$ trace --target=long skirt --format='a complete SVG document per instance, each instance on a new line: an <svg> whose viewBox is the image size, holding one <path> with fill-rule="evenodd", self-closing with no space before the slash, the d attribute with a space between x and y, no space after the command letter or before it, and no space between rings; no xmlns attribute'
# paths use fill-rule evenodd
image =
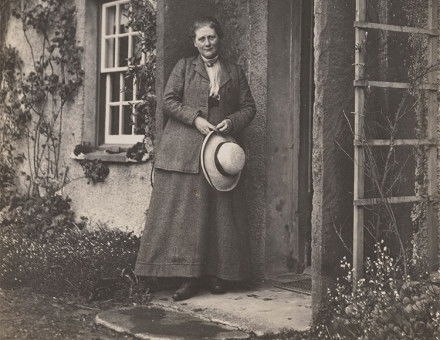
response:
<svg viewBox="0 0 440 340"><path fill-rule="evenodd" d="M213 276L226 280L242 280L247 278L249 274L249 247L248 226L246 220L246 206L244 201L243 192L240 184L233 190L229 192L219 192L209 186L201 171L197 174L189 174L155 169L154 186L139 250L134 273L141 276L164 277L190 277Z"/></svg>

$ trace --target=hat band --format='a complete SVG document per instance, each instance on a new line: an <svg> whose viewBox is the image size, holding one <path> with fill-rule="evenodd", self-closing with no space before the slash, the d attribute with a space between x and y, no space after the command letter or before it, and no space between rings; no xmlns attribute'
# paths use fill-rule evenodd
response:
<svg viewBox="0 0 440 340"><path fill-rule="evenodd" d="M215 165L217 169L223 176L230 177L234 177L234 175L232 175L226 172L223 167L220 163L217 156L220 148L223 144L229 143L231 142L222 142L217 145L217 146L214 153L214 159Z"/></svg>

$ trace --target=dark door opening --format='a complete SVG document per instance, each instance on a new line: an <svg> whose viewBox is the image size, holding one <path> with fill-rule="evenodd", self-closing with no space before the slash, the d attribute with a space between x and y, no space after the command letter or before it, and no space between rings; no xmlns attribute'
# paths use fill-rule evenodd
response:
<svg viewBox="0 0 440 340"><path fill-rule="evenodd" d="M269 1L268 42L268 83L267 148L268 165L266 198L267 204L266 263L266 276L273 279L280 278L284 281L295 274L301 274L310 267L311 249L311 230L312 184L311 163L313 95L313 5L311 0L298 0L280 1Z"/></svg>

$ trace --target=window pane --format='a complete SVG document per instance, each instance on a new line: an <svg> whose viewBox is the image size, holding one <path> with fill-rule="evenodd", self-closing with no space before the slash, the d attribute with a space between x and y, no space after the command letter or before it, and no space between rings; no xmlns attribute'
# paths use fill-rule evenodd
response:
<svg viewBox="0 0 440 340"><path fill-rule="evenodd" d="M138 35L133 35L135 36L132 36L133 41L132 46L132 50L133 64L138 65L141 63L142 53L141 39L140 38Z"/></svg>
<svg viewBox="0 0 440 340"><path fill-rule="evenodd" d="M133 100L133 77L129 76L125 76L124 79L124 100L127 101Z"/></svg>
<svg viewBox="0 0 440 340"><path fill-rule="evenodd" d="M114 59L114 48L115 48L114 44L115 40L114 38L110 38L105 40L105 49L104 53L105 57L105 67L108 68L112 68L115 66Z"/></svg>
<svg viewBox="0 0 440 340"><path fill-rule="evenodd" d="M106 20L106 24L105 33L108 35L117 33L115 31L116 6L109 6L111 7L107 7L105 12Z"/></svg>
<svg viewBox="0 0 440 340"><path fill-rule="evenodd" d="M110 109L110 135L118 135L119 133L119 106L111 106Z"/></svg>
<svg viewBox="0 0 440 340"><path fill-rule="evenodd" d="M124 33L128 32L129 28L128 29L129 15L129 3L127 3L120 6L120 33Z"/></svg>
<svg viewBox="0 0 440 340"><path fill-rule="evenodd" d="M123 134L127 134L131 135L132 133L132 127L133 123L132 116L132 107L129 105L124 105L123 108Z"/></svg>
<svg viewBox="0 0 440 340"><path fill-rule="evenodd" d="M121 37L119 41L119 66L126 66L128 65L127 61L128 55L128 36L124 37Z"/></svg>
<svg viewBox="0 0 440 340"><path fill-rule="evenodd" d="M118 73L112 73L114 74L110 74L111 84L111 97L110 101L113 102L119 102L120 100L120 74Z"/></svg>

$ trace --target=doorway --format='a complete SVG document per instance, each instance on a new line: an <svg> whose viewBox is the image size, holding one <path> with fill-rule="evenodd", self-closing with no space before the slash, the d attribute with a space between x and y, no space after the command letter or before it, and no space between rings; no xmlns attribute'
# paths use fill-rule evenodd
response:
<svg viewBox="0 0 440 340"><path fill-rule="evenodd" d="M268 2L268 72L267 135L267 181L266 202L267 210L266 233L266 278L286 277L291 274L301 274L310 267L311 239L312 178L311 174L312 150L313 75L313 5L311 0L277 0Z"/></svg>

